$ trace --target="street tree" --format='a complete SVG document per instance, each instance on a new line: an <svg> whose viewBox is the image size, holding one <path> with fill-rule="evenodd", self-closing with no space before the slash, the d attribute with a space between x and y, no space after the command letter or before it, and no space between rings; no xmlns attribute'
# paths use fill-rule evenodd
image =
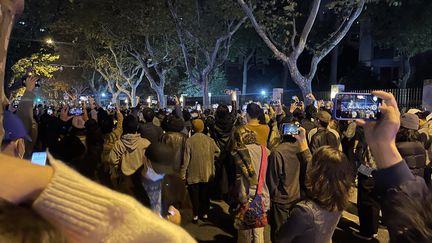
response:
<svg viewBox="0 0 432 243"><path fill-rule="evenodd" d="M413 75L412 65L411 61L414 56L432 49L432 38L429 37L432 35L432 19L430 15L432 7L432 2L428 0L403 0L389 8L386 3L381 3L370 5L367 12L367 17L370 18L372 31L375 40L380 47L389 48L395 48L399 53L403 61L403 76L395 84L400 88L406 88L407 84Z"/></svg>
<svg viewBox="0 0 432 243"><path fill-rule="evenodd" d="M203 103L204 107L209 107L209 78L212 73L228 59L233 37L247 19L236 10L233 1L215 0L189 0L179 1L167 0L167 1L176 30L179 44L182 53L184 65L188 77L192 82L200 87L203 95Z"/></svg>
<svg viewBox="0 0 432 243"><path fill-rule="evenodd" d="M292 79L299 87L306 101L306 95L312 92L312 86L311 84L317 70L317 67L321 60L330 53L335 46L342 40L361 13L365 4L365 0L351 1L345 0L334 1L326 6L319 0L314 0L309 4L298 1L284 0L269 1L261 0L252 1L248 3L244 0L237 0L239 4L255 29L259 35L271 50L276 58L288 67ZM325 40L320 43L311 43L310 39L312 30L319 14L320 10L325 11L333 11L335 17L341 18L340 24L335 29ZM302 73L298 65L298 61L300 57L307 50L311 56L309 69L306 74ZM308 14L302 14L301 7L305 10L309 10ZM299 28L297 23L303 23L303 28Z"/></svg>

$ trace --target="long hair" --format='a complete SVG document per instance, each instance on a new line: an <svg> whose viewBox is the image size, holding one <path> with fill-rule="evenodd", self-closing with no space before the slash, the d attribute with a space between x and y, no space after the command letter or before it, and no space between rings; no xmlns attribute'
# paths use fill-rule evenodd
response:
<svg viewBox="0 0 432 243"><path fill-rule="evenodd" d="M308 197L325 209L329 211L343 211L349 202L349 195L354 178L353 165L341 151L329 146L323 146L316 151L313 156L312 162L307 171L306 184Z"/></svg>

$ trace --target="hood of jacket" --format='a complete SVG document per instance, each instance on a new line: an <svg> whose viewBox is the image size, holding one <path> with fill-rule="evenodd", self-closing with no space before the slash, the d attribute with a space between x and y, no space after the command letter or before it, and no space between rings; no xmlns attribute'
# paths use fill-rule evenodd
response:
<svg viewBox="0 0 432 243"><path fill-rule="evenodd" d="M136 149L143 141L140 134L126 134L121 137L121 140L128 151L132 151Z"/></svg>

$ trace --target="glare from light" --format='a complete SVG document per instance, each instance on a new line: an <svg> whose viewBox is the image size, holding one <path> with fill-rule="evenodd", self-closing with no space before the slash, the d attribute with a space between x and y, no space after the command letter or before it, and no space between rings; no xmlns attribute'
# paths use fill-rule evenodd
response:
<svg viewBox="0 0 432 243"><path fill-rule="evenodd" d="M102 97L106 97L106 94L104 93L101 94Z"/></svg>
<svg viewBox="0 0 432 243"><path fill-rule="evenodd" d="M261 95L265 96L266 94L266 92L267 91L263 90L261 91Z"/></svg>
<svg viewBox="0 0 432 243"><path fill-rule="evenodd" d="M46 41L47 44L50 45L54 44L54 40L51 38L47 38Z"/></svg>
<svg viewBox="0 0 432 243"><path fill-rule="evenodd" d="M125 103L128 104L128 99L125 99Z"/></svg>

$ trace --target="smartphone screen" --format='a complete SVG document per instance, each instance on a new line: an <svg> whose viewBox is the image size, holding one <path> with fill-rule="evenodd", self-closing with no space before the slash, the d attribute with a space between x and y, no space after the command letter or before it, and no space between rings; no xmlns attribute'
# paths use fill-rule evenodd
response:
<svg viewBox="0 0 432 243"><path fill-rule="evenodd" d="M339 93L335 96L334 103L335 103L333 112L335 119L340 120L353 120L360 119L371 120L375 120L379 119L380 113L380 107L382 103L381 99L371 94L365 93Z"/></svg>
<svg viewBox="0 0 432 243"><path fill-rule="evenodd" d="M32 155L31 161L33 165L34 164L44 166L46 165L47 159L47 153L45 152L34 152Z"/></svg>
<svg viewBox="0 0 432 243"><path fill-rule="evenodd" d="M69 115L78 116L82 115L83 113L83 112L82 108L70 108L69 111Z"/></svg>
<svg viewBox="0 0 432 243"><path fill-rule="evenodd" d="M285 123L283 124L282 125L282 134L285 135L295 135L299 134L299 124Z"/></svg>

